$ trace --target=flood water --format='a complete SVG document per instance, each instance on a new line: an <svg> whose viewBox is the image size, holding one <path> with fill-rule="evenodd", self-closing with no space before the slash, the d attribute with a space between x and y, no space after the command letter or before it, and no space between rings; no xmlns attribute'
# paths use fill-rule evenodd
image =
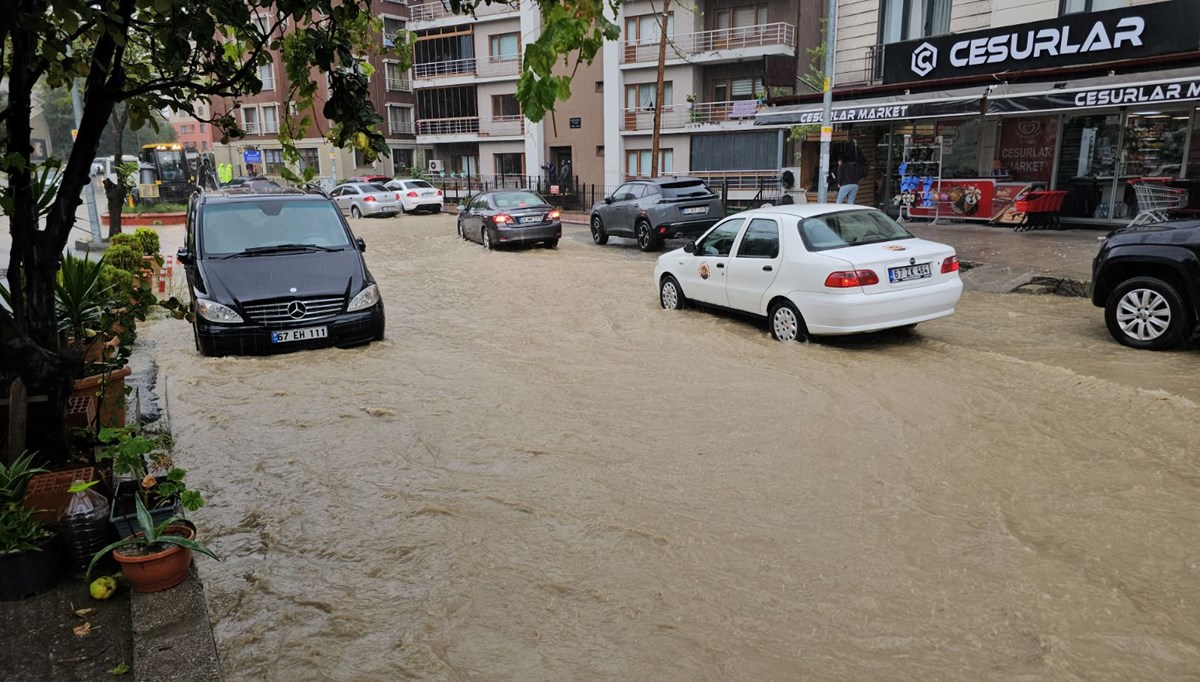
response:
<svg viewBox="0 0 1200 682"><path fill-rule="evenodd" d="M559 248L490 253L455 237L452 216L354 221L387 304L388 339L363 349L304 352L265 358L200 358L185 323L158 321L144 335L155 342L180 461L209 502L194 518L223 562L198 559L226 679L451 680L1101 680L1194 679L1200 675L1200 349L1161 355L1124 349L1107 338L1101 310L1078 298L967 294L956 316L901 333L816 344L778 344L760 324L707 312L660 310L648 258L623 239L596 248L582 229L568 229Z"/></svg>

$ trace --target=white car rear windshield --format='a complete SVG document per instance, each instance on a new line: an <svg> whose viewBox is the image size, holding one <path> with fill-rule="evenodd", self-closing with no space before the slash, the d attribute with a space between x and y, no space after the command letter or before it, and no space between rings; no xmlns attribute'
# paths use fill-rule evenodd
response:
<svg viewBox="0 0 1200 682"><path fill-rule="evenodd" d="M414 188L433 188L433 186L427 182L419 180L414 181L410 181L407 183L409 187Z"/></svg>
<svg viewBox="0 0 1200 682"><path fill-rule="evenodd" d="M203 255L234 254L257 248L290 245L335 248L348 246L350 242L337 210L332 203L320 201L294 201L275 199L264 199L256 201L210 204L203 207L198 247Z"/></svg>
<svg viewBox="0 0 1200 682"><path fill-rule="evenodd" d="M820 251L856 245L914 238L912 234L884 213L874 210L864 210L832 213L802 220L799 224L799 231L808 251Z"/></svg>

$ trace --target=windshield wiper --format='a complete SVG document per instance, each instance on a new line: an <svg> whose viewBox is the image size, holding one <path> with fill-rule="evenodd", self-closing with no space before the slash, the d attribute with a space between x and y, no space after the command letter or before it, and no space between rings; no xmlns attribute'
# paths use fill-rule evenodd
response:
<svg viewBox="0 0 1200 682"><path fill-rule="evenodd" d="M308 251L315 250L335 252L345 250L346 247L335 247L307 244L282 244L278 245L262 246L248 248L240 252L221 256L222 259L254 255Z"/></svg>

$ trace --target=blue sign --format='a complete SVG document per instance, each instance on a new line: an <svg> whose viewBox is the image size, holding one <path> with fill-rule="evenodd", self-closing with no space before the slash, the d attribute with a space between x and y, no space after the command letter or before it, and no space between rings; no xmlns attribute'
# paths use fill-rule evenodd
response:
<svg viewBox="0 0 1200 682"><path fill-rule="evenodd" d="M257 164L262 163L262 157L261 150L255 150L244 150L243 157L244 162L248 164Z"/></svg>

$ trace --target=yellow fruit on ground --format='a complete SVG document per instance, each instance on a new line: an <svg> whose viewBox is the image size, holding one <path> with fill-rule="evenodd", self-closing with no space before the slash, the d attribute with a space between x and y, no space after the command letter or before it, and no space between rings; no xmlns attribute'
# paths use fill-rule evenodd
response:
<svg viewBox="0 0 1200 682"><path fill-rule="evenodd" d="M117 590L117 583L115 579L109 576L103 576L92 581L89 587L90 594L94 599L101 600L108 599Z"/></svg>

